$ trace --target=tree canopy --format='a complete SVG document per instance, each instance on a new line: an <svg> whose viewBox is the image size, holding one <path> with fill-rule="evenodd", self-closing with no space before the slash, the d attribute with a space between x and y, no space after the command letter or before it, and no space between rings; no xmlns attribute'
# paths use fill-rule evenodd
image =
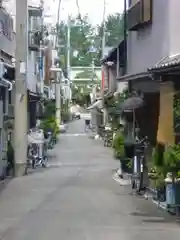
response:
<svg viewBox="0 0 180 240"><path fill-rule="evenodd" d="M78 16L71 19L71 28L70 43L71 47L70 52L71 57L70 58L71 66L91 66L92 61L94 58L95 66L100 66L101 51L102 29L102 25L96 26L92 26L87 16L85 16L80 20ZM123 36L123 16L119 13L108 16L105 23L106 41L106 46L110 46L114 47L122 40ZM63 67L65 67L67 58L66 54L67 50L67 27L68 29L67 23L61 22L58 27L58 36L60 48L59 53L60 57Z"/></svg>

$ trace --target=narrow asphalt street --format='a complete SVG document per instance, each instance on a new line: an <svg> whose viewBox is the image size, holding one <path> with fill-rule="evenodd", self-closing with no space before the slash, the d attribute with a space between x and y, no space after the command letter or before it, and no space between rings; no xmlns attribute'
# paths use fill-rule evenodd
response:
<svg viewBox="0 0 180 240"><path fill-rule="evenodd" d="M142 239L149 240L155 239L164 240L178 240L180 237L180 227L178 223L175 223L175 219L157 208L151 201L136 197L130 194L132 190L127 186L120 186L117 182L112 179L113 172L118 166L118 162L113 159L110 149L104 148L102 142L89 139L84 133L83 119L70 124L67 134L61 134L59 142L54 150L50 154L49 167L45 170L39 169L27 176L14 179L4 186L0 193L0 240L74 240L138 240Z"/></svg>

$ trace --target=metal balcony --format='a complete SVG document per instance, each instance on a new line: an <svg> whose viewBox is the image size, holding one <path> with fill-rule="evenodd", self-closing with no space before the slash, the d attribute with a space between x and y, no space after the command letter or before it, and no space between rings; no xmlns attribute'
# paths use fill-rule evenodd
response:
<svg viewBox="0 0 180 240"><path fill-rule="evenodd" d="M152 0L139 0L139 1L131 6L127 12L127 29L130 31L136 31L141 28L142 28L147 25L152 23Z"/></svg>
<svg viewBox="0 0 180 240"><path fill-rule="evenodd" d="M39 51L40 45L42 38L42 33L39 31L29 31L28 36L28 45L30 50L33 51Z"/></svg>
<svg viewBox="0 0 180 240"><path fill-rule="evenodd" d="M141 1L138 1L137 3L131 6L127 12L127 29L131 31L137 31L140 26L142 22L142 12Z"/></svg>
<svg viewBox="0 0 180 240"><path fill-rule="evenodd" d="M43 9L41 7L29 6L28 7L28 13L29 17L42 17L42 15Z"/></svg>

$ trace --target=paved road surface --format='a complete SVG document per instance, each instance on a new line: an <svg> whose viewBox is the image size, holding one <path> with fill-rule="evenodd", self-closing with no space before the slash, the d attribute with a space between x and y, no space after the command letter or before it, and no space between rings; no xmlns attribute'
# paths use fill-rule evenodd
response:
<svg viewBox="0 0 180 240"><path fill-rule="evenodd" d="M157 239L164 240L178 240L180 237L180 229L178 224L174 222L174 219L159 210L151 202L131 195L130 190L127 186L122 187L112 179L113 170L118 167L118 163L112 159L109 149L104 149L101 142L92 140L83 135L83 121L80 120L72 123L69 129L69 135L65 134L61 136L60 141L56 147L51 153L50 165L48 169L44 170L40 169L26 177L18 178L13 180L6 185L0 194L0 240L55 240L59 239L66 240L147 240ZM70 134L81 133L78 137Z"/></svg>

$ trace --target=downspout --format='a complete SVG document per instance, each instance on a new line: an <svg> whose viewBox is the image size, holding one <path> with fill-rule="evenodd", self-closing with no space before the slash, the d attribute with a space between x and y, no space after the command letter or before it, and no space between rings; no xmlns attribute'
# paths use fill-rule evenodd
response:
<svg viewBox="0 0 180 240"><path fill-rule="evenodd" d="M3 78L1 78L1 82L2 81L9 85L8 91L12 91L13 85L10 81Z"/></svg>

